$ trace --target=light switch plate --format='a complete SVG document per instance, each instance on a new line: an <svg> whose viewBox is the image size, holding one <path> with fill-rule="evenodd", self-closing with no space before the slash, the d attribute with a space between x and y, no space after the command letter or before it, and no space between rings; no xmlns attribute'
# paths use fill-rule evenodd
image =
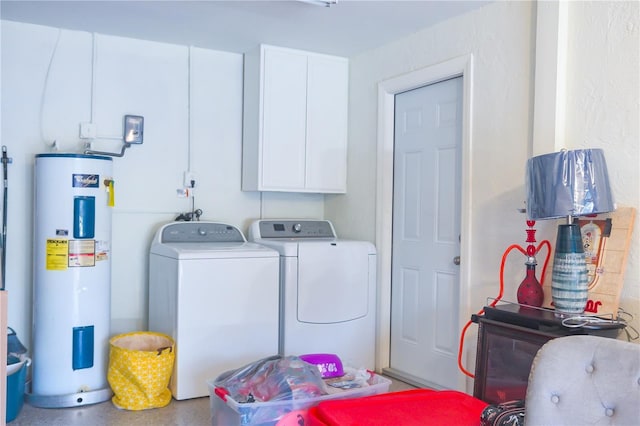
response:
<svg viewBox="0 0 640 426"><path fill-rule="evenodd" d="M143 144L144 120L143 116L128 115L124 115L124 133L123 137L125 143L132 144Z"/></svg>

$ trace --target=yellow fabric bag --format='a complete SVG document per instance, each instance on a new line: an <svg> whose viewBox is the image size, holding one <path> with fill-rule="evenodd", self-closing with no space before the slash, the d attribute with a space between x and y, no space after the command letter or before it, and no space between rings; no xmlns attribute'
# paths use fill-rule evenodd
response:
<svg viewBox="0 0 640 426"><path fill-rule="evenodd" d="M112 401L115 406L122 409L135 410L164 407L171 402L171 393L168 386L172 372L175 357L174 342L172 338L164 334L153 332L133 332L118 335L110 338L110 352L107 379L114 394Z"/></svg>

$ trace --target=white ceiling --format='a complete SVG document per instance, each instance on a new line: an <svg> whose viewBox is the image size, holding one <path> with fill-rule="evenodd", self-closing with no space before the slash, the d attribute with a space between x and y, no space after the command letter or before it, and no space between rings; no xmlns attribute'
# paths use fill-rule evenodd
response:
<svg viewBox="0 0 640 426"><path fill-rule="evenodd" d="M201 1L130 1L120 0L112 1L0 0L0 19L38 24L68 29L78 30L242 53L262 43L302 49L349 57L407 35L473 9L481 7L489 1L482 0L460 1L372 1L342 0L330 7L322 7L299 1Z"/></svg>

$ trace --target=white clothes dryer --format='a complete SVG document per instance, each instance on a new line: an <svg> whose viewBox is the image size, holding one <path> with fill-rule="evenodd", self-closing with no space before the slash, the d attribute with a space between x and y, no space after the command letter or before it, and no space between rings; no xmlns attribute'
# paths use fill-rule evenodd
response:
<svg viewBox="0 0 640 426"><path fill-rule="evenodd" d="M167 334L175 340L176 356L170 386L173 397L179 400L209 395L207 380L214 379L224 372L278 353L279 283L279 256L276 251L254 243L249 243L237 228L227 224L204 222L176 222L164 225L157 232L150 247L149 274L149 330Z"/></svg>
<svg viewBox="0 0 640 426"><path fill-rule="evenodd" d="M370 242L338 239L330 220L257 220L250 225L248 239L276 250L280 253L280 305L281 309L279 351L283 355L299 355L313 353L332 353L338 355L344 364L352 367L374 369L375 365L376 250Z"/></svg>

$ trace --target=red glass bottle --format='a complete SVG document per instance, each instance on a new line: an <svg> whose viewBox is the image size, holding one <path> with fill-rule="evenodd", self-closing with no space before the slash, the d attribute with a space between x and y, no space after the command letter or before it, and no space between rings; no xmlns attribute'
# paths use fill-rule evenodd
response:
<svg viewBox="0 0 640 426"><path fill-rule="evenodd" d="M534 257L530 256L525 263L526 267L526 275L517 290L517 300L519 304L537 307L541 307L544 301L543 288L536 277L535 268L537 263Z"/></svg>

